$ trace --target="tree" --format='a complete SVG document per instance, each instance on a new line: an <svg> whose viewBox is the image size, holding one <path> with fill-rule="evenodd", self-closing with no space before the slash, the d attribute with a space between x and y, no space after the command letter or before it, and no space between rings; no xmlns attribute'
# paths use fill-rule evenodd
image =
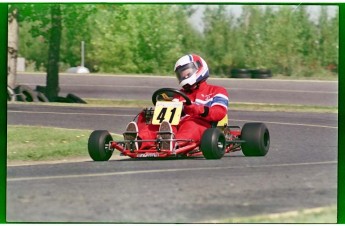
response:
<svg viewBox="0 0 345 226"><path fill-rule="evenodd" d="M269 62L268 66L272 68L275 72L286 75L291 76L297 65L301 64L301 57L300 50L303 45L302 40L299 39L300 30L299 27L300 27L299 22L295 14L294 8L290 6L282 6L277 9L274 14L270 16L272 22L266 27L267 31L267 40L265 45L267 49L266 52L269 53Z"/></svg>
<svg viewBox="0 0 345 226"><path fill-rule="evenodd" d="M86 27L81 26L86 19L91 13L94 7L89 5L69 4L16 4L11 6L19 9L19 23L29 23L28 29L32 37L41 39L42 41L40 46L47 46L48 53L40 53L46 55L46 60L43 61L41 57L40 59L42 64L47 68L46 87L45 93L49 100L53 101L57 98L59 91L59 68L62 33L64 29L62 27L68 27L69 33L66 33L66 43L73 43L75 39L70 37L77 37L86 33L82 30ZM73 29L79 25L79 29ZM64 59L71 59L68 56ZM69 53L68 49L66 52Z"/></svg>
<svg viewBox="0 0 345 226"><path fill-rule="evenodd" d="M318 46L318 60L323 67L333 67L337 65L338 59L338 26L339 28L338 21L338 13L332 18L329 16L327 7L320 7L320 14L319 19L317 24L318 36L317 42Z"/></svg>
<svg viewBox="0 0 345 226"><path fill-rule="evenodd" d="M187 21L187 14L191 12L188 7L182 7L179 5L135 5L131 4L127 5L111 4L113 5L99 5L99 10L94 18L93 29L99 32L93 33L91 39L92 41L91 46L92 50L87 57L92 58L93 62L99 65L100 70L104 72L123 73L160 73L164 74L172 72L172 67L178 58L187 51L196 50L196 43L201 43L196 41L192 41L197 36L193 28Z"/></svg>
<svg viewBox="0 0 345 226"><path fill-rule="evenodd" d="M136 35L135 37L137 45L136 44L134 63L137 65L139 73L164 73L164 74L172 72L172 68L178 58L193 46L188 46L189 40L193 38L193 29L187 21L188 8L178 6L164 5L142 5L132 6L131 4L130 11L135 17L135 25Z"/></svg>
<svg viewBox="0 0 345 226"><path fill-rule="evenodd" d="M60 55L60 61L69 66L73 66L80 65L81 58L80 57L80 50L81 42L85 41L87 51L91 44L91 34L95 32L93 28L95 21L94 16L98 9L99 5L95 4L61 4L62 15L62 27ZM92 67L92 59L86 59L86 65Z"/></svg>
<svg viewBox="0 0 345 226"><path fill-rule="evenodd" d="M16 7L9 7L8 24L8 76L8 86L14 89L16 85L16 69L17 65L18 45L18 23L17 19L18 13L18 8Z"/></svg>
<svg viewBox="0 0 345 226"><path fill-rule="evenodd" d="M62 26L61 25L61 9L59 4L54 4L50 6L51 22L50 34L49 45L48 62L46 84L46 90L45 94L50 101L54 101L58 95L59 91L59 66L60 46Z"/></svg>
<svg viewBox="0 0 345 226"><path fill-rule="evenodd" d="M213 73L218 74L226 74L229 72L229 68L234 64L234 47L233 43L235 39L234 34L233 21L233 17L226 9L224 5L218 6L213 6L205 8L204 17L204 22L205 26L204 31L204 40L205 46L203 50L207 58L209 59L208 62Z"/></svg>
<svg viewBox="0 0 345 226"><path fill-rule="evenodd" d="M320 13L319 24L311 21L306 6L300 5L266 6L248 5L242 6L242 14L237 18L231 13L226 5L213 5L205 8L203 22L205 26L203 31L195 29L190 17L195 9L193 5L135 4L60 4L61 16L61 36L59 62L63 67L76 66L80 59L80 42L85 41L87 50L85 64L90 70L112 73L130 73L171 74L173 65L180 56L189 53L196 53L202 55L207 61L214 74L227 74L230 67L269 68L276 74L307 76L317 72L329 64L337 64L338 54L338 16L329 18L325 10ZM24 55L28 59L38 62L36 67L48 68L48 61L46 55L50 47L51 15L47 15L52 4L18 4L21 35L19 53Z"/></svg>

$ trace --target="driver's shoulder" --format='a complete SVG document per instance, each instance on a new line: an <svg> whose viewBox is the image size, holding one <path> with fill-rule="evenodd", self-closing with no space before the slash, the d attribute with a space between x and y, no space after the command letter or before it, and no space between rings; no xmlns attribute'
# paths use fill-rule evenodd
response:
<svg viewBox="0 0 345 226"><path fill-rule="evenodd" d="M210 84L208 84L208 91L214 93L215 95L218 94L223 94L227 96L228 96L227 90L224 87L216 85Z"/></svg>

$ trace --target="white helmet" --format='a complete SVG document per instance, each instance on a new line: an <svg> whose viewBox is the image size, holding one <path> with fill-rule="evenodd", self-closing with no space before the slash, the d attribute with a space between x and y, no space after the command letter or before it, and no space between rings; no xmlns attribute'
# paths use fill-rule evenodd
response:
<svg viewBox="0 0 345 226"><path fill-rule="evenodd" d="M183 87L187 85L192 86L202 81L206 80L209 76L209 70L207 64L200 56L194 54L190 54L182 57L176 62L174 69L175 72L180 86Z"/></svg>

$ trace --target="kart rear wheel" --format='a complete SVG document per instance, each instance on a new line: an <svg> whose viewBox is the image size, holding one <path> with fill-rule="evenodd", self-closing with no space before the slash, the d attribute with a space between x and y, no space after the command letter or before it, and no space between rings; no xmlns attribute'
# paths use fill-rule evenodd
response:
<svg viewBox="0 0 345 226"><path fill-rule="evenodd" d="M241 146L243 154L246 156L265 156L267 153L269 149L270 143L270 136L269 131L265 124L261 123L246 123L243 127L241 133L241 139L245 141Z"/></svg>
<svg viewBox="0 0 345 226"><path fill-rule="evenodd" d="M91 133L91 134L88 141L88 151L91 158L95 161L108 161L112 155L113 151L109 150L109 142L113 140L111 135L110 135L108 131L104 130L96 130Z"/></svg>
<svg viewBox="0 0 345 226"><path fill-rule="evenodd" d="M200 148L201 149L203 154L206 159L219 159L223 157L225 153L225 137L223 133L217 128L208 128L203 134L201 139Z"/></svg>

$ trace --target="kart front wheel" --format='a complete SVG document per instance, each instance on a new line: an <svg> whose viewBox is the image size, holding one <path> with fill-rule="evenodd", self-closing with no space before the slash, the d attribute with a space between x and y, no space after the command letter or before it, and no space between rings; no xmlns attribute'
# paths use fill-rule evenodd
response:
<svg viewBox="0 0 345 226"><path fill-rule="evenodd" d="M223 133L217 128L210 128L204 131L201 139L200 148L201 149L203 154L206 159L219 159L223 157L225 153L225 137Z"/></svg>
<svg viewBox="0 0 345 226"><path fill-rule="evenodd" d="M108 131L104 130L96 130L91 133L91 134L88 141L88 151L91 158L95 161L108 161L112 155L113 152L109 149L109 142L113 140L111 135L110 135Z"/></svg>
<svg viewBox="0 0 345 226"><path fill-rule="evenodd" d="M269 149L270 143L270 136L269 131L264 123L246 123L243 127L241 133L241 139L245 141L241 146L243 154L246 156L265 156L267 153Z"/></svg>

